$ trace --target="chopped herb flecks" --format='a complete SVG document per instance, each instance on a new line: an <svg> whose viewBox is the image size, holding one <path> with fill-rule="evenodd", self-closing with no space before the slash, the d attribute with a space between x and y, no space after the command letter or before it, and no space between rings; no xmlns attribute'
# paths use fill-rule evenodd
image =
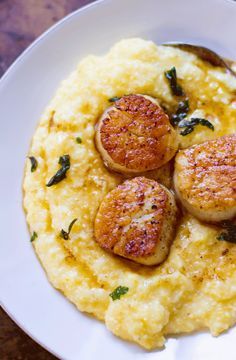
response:
<svg viewBox="0 0 236 360"><path fill-rule="evenodd" d="M37 159L33 156L29 156L29 157L31 164L31 172L33 172L37 169L38 163Z"/></svg>
<svg viewBox="0 0 236 360"><path fill-rule="evenodd" d="M211 122L205 119L201 118L192 118L189 120L184 120L184 119L179 122L178 125L179 128L185 128L184 130L179 133L183 136L184 136L192 132L193 131L195 126L198 125L206 126L207 127L213 131L214 131L214 127L212 123L211 125Z"/></svg>
<svg viewBox="0 0 236 360"><path fill-rule="evenodd" d="M116 97L109 98L109 100L107 101L111 102L115 102L119 100L120 100L121 97L120 97L114 96Z"/></svg>
<svg viewBox="0 0 236 360"><path fill-rule="evenodd" d="M178 83L177 80L177 76L176 69L177 68L173 67L168 71L167 71L164 73L166 78L169 82L171 90L173 95L179 96L183 96L184 94L184 92L182 88Z"/></svg>
<svg viewBox="0 0 236 360"><path fill-rule="evenodd" d="M38 236L36 232L35 233L35 230L31 236L30 241L33 242Z"/></svg>
<svg viewBox="0 0 236 360"><path fill-rule="evenodd" d="M64 179L65 177L66 179L66 172L69 170L70 166L70 156L68 155L64 155L59 158L59 162L58 162L61 166L61 167L56 173L49 181L46 185L48 187L49 187L58 183Z"/></svg>
<svg viewBox="0 0 236 360"><path fill-rule="evenodd" d="M220 225L222 226L223 230L217 237L218 240L223 241L227 241L232 243L236 243L236 224L230 221L222 221Z"/></svg>
<svg viewBox="0 0 236 360"><path fill-rule="evenodd" d="M112 298L113 302L114 301L118 299L120 299L120 297L124 295L128 292L129 288L127 287L122 286L118 286L113 292L108 295Z"/></svg>
<svg viewBox="0 0 236 360"><path fill-rule="evenodd" d="M80 144L82 143L82 139L80 137L76 137L76 141L79 145Z"/></svg>
<svg viewBox="0 0 236 360"><path fill-rule="evenodd" d="M69 239L69 235L75 222L77 221L77 218L75 218L70 224L68 228L68 231L66 231L62 229L60 233L60 235L64 240L68 240Z"/></svg>

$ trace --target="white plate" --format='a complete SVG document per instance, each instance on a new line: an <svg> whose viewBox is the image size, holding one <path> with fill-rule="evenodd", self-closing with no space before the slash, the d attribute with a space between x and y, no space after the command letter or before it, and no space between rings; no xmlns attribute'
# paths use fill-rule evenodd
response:
<svg viewBox="0 0 236 360"><path fill-rule="evenodd" d="M169 339L165 350L149 352L143 350L139 347L116 338L108 332L103 324L81 313L58 292L51 287L31 247L22 209L22 196L21 187L24 164L30 141L40 115L54 93L61 80L65 78L83 56L90 53L100 54L108 50L113 43L124 37L138 36L153 40L159 43L174 40L188 41L205 45L230 58L236 58L236 2L227 0L103 0L76 12L63 20L47 32L38 40L19 58L2 79L0 83L0 198L1 202L0 225L0 294L3 305L8 314L33 338L43 346L62 359L74 360L79 359L83 360L154 359L208 360L235 359L235 342L236 328L216 339L207 333L200 333L183 337Z"/></svg>

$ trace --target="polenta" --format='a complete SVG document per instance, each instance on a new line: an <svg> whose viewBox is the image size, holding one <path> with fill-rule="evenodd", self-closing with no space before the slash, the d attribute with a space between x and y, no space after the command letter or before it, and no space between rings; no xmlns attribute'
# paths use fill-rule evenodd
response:
<svg viewBox="0 0 236 360"><path fill-rule="evenodd" d="M235 132L236 116L236 78L220 69L212 66L193 55L176 48L157 46L152 42L139 39L127 39L116 44L106 56L89 56L82 61L68 79L64 81L42 116L33 138L29 154L37 159L37 168L31 173L31 163L27 160L23 187L24 191L24 206L30 233L38 234L32 243L52 285L59 290L82 311L89 313L102 320L111 331L121 338L135 342L148 349L164 346L166 336L170 334L186 333L208 327L213 335L218 335L236 323L236 244L217 240L218 228L200 222L187 212L182 217L167 260L159 266L148 267L105 252L94 240L94 220L101 202L108 193L123 181L123 177L107 170L94 144L95 124L109 104L109 98L126 94L144 94L157 98L170 113L178 104L163 73L174 66L190 104L190 116L195 117L206 117L214 125L214 131L200 125L188 136L179 136L181 149L186 147ZM58 159L65 154L70 155L70 167L62 181L51 187L45 186L59 168ZM129 289L125 294L115 301L109 296L119 285ZM77 219L72 228L67 241L60 236L61 229L67 229L73 219ZM172 184L168 180L166 187Z"/></svg>

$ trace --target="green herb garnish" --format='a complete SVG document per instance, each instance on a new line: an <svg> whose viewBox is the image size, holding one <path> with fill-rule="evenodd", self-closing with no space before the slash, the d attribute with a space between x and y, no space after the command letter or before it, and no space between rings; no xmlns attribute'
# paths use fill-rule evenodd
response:
<svg viewBox="0 0 236 360"><path fill-rule="evenodd" d="M178 126L181 128L191 126L195 126L201 124L199 125L205 126L209 128L213 131L214 131L214 127L208 120L201 118L192 118L189 120L183 120L179 122Z"/></svg>
<svg viewBox="0 0 236 360"><path fill-rule="evenodd" d="M184 119L179 122L178 125L179 128L185 128L184 130L179 133L183 136L184 136L192 132L193 131L195 126L198 125L206 126L207 127L213 131L214 131L214 127L212 123L211 125L211 122L205 119L201 118L192 118L189 120L184 120Z"/></svg>
<svg viewBox="0 0 236 360"><path fill-rule="evenodd" d="M31 162L31 172L33 172L37 169L38 163L37 159L33 156L29 156L29 158Z"/></svg>
<svg viewBox="0 0 236 360"><path fill-rule="evenodd" d="M82 139L80 137L76 137L76 141L79 145L80 144L82 143Z"/></svg>
<svg viewBox="0 0 236 360"><path fill-rule="evenodd" d="M49 187L58 183L64 179L65 177L66 179L66 172L69 170L70 166L70 156L68 155L64 155L59 158L59 162L58 162L61 166L61 167L57 172L49 181L46 185L48 187Z"/></svg>
<svg viewBox="0 0 236 360"><path fill-rule="evenodd" d="M185 136L189 134L194 131L194 127L188 126L190 127L187 127L179 133L181 134L179 135Z"/></svg>
<svg viewBox="0 0 236 360"><path fill-rule="evenodd" d="M109 98L109 100L107 101L111 102L115 102L121 99L121 97L114 96L116 97Z"/></svg>
<svg viewBox="0 0 236 360"><path fill-rule="evenodd" d="M186 118L187 115L189 111L189 100L187 99L184 100L179 102L178 107L176 111L176 113L171 116L171 122L173 126L175 126L179 124L179 122L185 118Z"/></svg>
<svg viewBox="0 0 236 360"><path fill-rule="evenodd" d="M172 90L172 94L178 96L183 96L184 94L184 92L182 88L177 82L177 74L176 69L177 68L173 67L172 68L164 73L166 78L169 82L171 90Z"/></svg>
<svg viewBox="0 0 236 360"><path fill-rule="evenodd" d="M230 242L232 243L236 243L236 224L230 221L222 221L220 225L222 226L223 230L217 237L217 240Z"/></svg>
<svg viewBox="0 0 236 360"><path fill-rule="evenodd" d="M77 221L77 218L75 218L70 224L68 228L68 231L66 231L62 229L60 233L60 238L61 236L64 240L68 240L69 239L69 235L75 222Z"/></svg>
<svg viewBox="0 0 236 360"><path fill-rule="evenodd" d="M35 230L31 236L30 241L33 242L38 236L36 232L35 233Z"/></svg>
<svg viewBox="0 0 236 360"><path fill-rule="evenodd" d="M203 126L207 127L213 131L214 131L214 126L211 122L206 119L202 118L191 118L191 120L196 122L196 124L199 124Z"/></svg>
<svg viewBox="0 0 236 360"><path fill-rule="evenodd" d="M120 297L124 295L128 292L129 288L127 287L122 286L118 286L113 292L108 295L112 298L113 302L114 301L118 299L120 299Z"/></svg>

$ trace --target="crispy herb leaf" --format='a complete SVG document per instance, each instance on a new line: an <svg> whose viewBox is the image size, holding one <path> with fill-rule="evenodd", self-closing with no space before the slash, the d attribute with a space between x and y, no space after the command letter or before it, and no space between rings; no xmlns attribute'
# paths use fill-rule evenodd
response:
<svg viewBox="0 0 236 360"><path fill-rule="evenodd" d="M114 96L116 97L109 98L108 101L111 102L115 102L119 100L120 100L121 97Z"/></svg>
<svg viewBox="0 0 236 360"><path fill-rule="evenodd" d="M214 128L213 124L209 121L203 118L191 118L192 123L194 123L194 125L198 125L199 124L203 126L205 126L209 128L213 131L214 131Z"/></svg>
<svg viewBox="0 0 236 360"><path fill-rule="evenodd" d="M70 224L68 230L68 235L70 233L72 228L74 224L77 220L77 218L73 219L73 220Z"/></svg>
<svg viewBox="0 0 236 360"><path fill-rule="evenodd" d="M178 125L179 128L190 127L192 127L196 125L196 123L191 121L192 120L181 120Z"/></svg>
<svg viewBox="0 0 236 360"><path fill-rule="evenodd" d="M80 137L76 137L76 141L79 145L80 144L82 143L82 139Z"/></svg>
<svg viewBox="0 0 236 360"><path fill-rule="evenodd" d="M70 156L68 155L64 155L59 158L59 162L58 162L62 167L69 166L70 166Z"/></svg>
<svg viewBox="0 0 236 360"><path fill-rule="evenodd" d="M176 69L177 68L173 67L172 68L164 73L166 78L169 82L172 92L173 95L179 96L183 96L184 94L184 92L182 88L177 82L177 76Z"/></svg>
<svg viewBox="0 0 236 360"><path fill-rule="evenodd" d="M37 159L33 156L29 156L29 158L31 162L31 172L33 172L37 169L38 163Z"/></svg>
<svg viewBox="0 0 236 360"><path fill-rule="evenodd" d="M66 231L62 229L60 233L60 238L61 236L64 240L68 240L69 239L69 235L75 222L77 221L77 218L75 218L70 224L68 228L68 231Z"/></svg>
<svg viewBox="0 0 236 360"><path fill-rule="evenodd" d="M228 221L224 221L220 223L222 224L221 225L223 229L223 230L217 237L218 240L223 241L227 241L232 243L236 243L236 225L234 222Z"/></svg>
<svg viewBox="0 0 236 360"><path fill-rule="evenodd" d="M64 240L68 240L69 239L69 235L67 231L66 233L66 231L62 229L60 233L60 238L61 236Z"/></svg>
<svg viewBox="0 0 236 360"><path fill-rule="evenodd" d="M200 125L205 126L209 128L213 131L214 131L214 127L208 120L201 118L192 118L189 120L182 120L178 123L178 127L181 128L185 128L184 130L179 133L183 136L184 136L190 133L195 129L193 128L197 125Z"/></svg>
<svg viewBox="0 0 236 360"><path fill-rule="evenodd" d="M214 131L214 125L209 121L205 119L199 119L199 124L203 125L201 126L205 126L207 127L213 131Z"/></svg>
<svg viewBox="0 0 236 360"><path fill-rule="evenodd" d="M189 120L181 120L178 125L181 128L191 126L195 126L201 124L199 125L205 126L209 128L213 131L214 131L214 127L208 120L201 118L192 118Z"/></svg>
<svg viewBox="0 0 236 360"><path fill-rule="evenodd" d="M171 122L173 126L174 126L178 125L180 121L184 119L187 115L189 111L189 100L187 99L184 100L179 102L178 107L176 111L176 113L171 116Z"/></svg>
<svg viewBox="0 0 236 360"><path fill-rule="evenodd" d="M127 287L122 286L118 286L113 292L108 295L112 298L113 302L114 301L118 299L120 299L120 297L124 295L128 292L129 288Z"/></svg>
<svg viewBox="0 0 236 360"><path fill-rule="evenodd" d="M189 134L194 131L194 127L190 126L188 127L185 128L185 129L180 132L180 135L185 136Z"/></svg>
<svg viewBox="0 0 236 360"><path fill-rule="evenodd" d="M31 236L30 241L33 242L38 236L36 232L35 233L35 230Z"/></svg>
<svg viewBox="0 0 236 360"><path fill-rule="evenodd" d="M64 179L65 177L66 179L66 172L69 170L70 166L70 156L68 155L64 155L59 158L59 162L58 162L61 166L61 167L57 172L49 181L46 185L48 187L49 187L58 183Z"/></svg>

